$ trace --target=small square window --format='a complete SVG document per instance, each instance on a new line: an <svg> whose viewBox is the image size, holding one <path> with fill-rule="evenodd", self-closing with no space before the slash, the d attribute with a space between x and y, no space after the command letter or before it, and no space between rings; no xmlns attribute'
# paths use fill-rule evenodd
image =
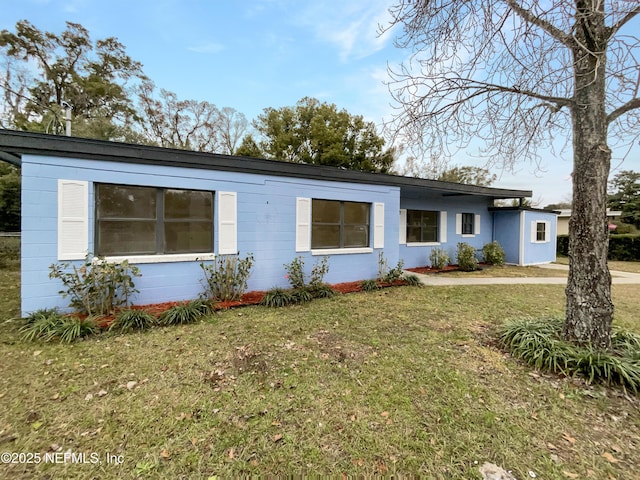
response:
<svg viewBox="0 0 640 480"><path fill-rule="evenodd" d="M546 223L544 222L537 222L536 225L536 241L539 242L545 242L546 240Z"/></svg>
<svg viewBox="0 0 640 480"><path fill-rule="evenodd" d="M462 213L462 229L461 233L464 235L473 235L475 230L475 215L472 213Z"/></svg>

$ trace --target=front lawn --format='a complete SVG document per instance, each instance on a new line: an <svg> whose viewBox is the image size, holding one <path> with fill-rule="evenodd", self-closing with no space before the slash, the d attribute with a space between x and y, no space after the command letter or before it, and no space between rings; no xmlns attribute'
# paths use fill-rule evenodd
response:
<svg viewBox="0 0 640 480"><path fill-rule="evenodd" d="M564 303L563 286L402 287L345 295L287 308L248 307L220 312L197 324L155 329L145 333L116 336L108 334L68 345L22 343L17 336L17 304L16 273L0 271L3 306L0 323L0 445L2 451L38 454L58 463L0 464L0 478L201 478L249 475L385 475L451 479L479 479L478 467L487 461L498 464L524 480L532 472L539 478L631 478L640 468L640 402L633 394L534 372L493 347L491 329L506 320L527 316L561 315ZM640 306L636 285L614 285L617 322L638 332L637 316Z"/></svg>

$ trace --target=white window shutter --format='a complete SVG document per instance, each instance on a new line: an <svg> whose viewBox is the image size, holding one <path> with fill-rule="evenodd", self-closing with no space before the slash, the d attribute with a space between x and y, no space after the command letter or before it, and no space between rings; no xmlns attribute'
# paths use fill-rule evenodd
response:
<svg viewBox="0 0 640 480"><path fill-rule="evenodd" d="M399 214L399 244L406 244L406 238L407 210L405 209L400 209Z"/></svg>
<svg viewBox="0 0 640 480"><path fill-rule="evenodd" d="M71 260L84 259L88 251L88 233L89 229L88 220L88 182L84 181L64 180L58 179L58 260Z"/></svg>
<svg viewBox="0 0 640 480"><path fill-rule="evenodd" d="M384 248L384 203L374 203L374 248Z"/></svg>
<svg viewBox="0 0 640 480"><path fill-rule="evenodd" d="M481 216L476 214L474 220L474 234L476 235L480 235L481 231L480 229L481 227Z"/></svg>
<svg viewBox="0 0 640 480"><path fill-rule="evenodd" d="M447 242L447 212L445 211L441 211L439 220L440 220L439 228L440 230L439 240L442 244Z"/></svg>
<svg viewBox="0 0 640 480"><path fill-rule="evenodd" d="M532 221L531 224L531 241L532 243L536 243L537 241L537 221Z"/></svg>
<svg viewBox="0 0 640 480"><path fill-rule="evenodd" d="M457 235L461 235L462 233L462 215L463 214L459 213L457 214L456 215L456 230L455 230Z"/></svg>
<svg viewBox="0 0 640 480"><path fill-rule="evenodd" d="M305 252L311 249L311 198L296 197L296 235L295 248L296 252Z"/></svg>
<svg viewBox="0 0 640 480"><path fill-rule="evenodd" d="M549 221L546 221L544 222L545 226L545 240L544 238L545 243L549 243L550 241L550 227L551 225Z"/></svg>
<svg viewBox="0 0 640 480"><path fill-rule="evenodd" d="M218 192L218 254L238 254L237 239L237 192Z"/></svg>

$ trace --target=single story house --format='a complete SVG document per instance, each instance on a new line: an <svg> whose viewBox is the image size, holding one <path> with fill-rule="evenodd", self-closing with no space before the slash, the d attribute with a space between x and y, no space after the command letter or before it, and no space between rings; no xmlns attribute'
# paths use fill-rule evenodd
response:
<svg viewBox="0 0 640 480"><path fill-rule="evenodd" d="M546 263L555 260L556 213L522 208L493 208L494 199L531 197L531 191L484 187L318 166L6 130L0 130L0 159L22 164L22 248L21 259L22 313L48 307L66 307L67 301L58 294L62 284L49 278L49 265L63 261L81 261L89 251L113 261L127 260L140 268L142 276L134 281L140 291L134 302L141 304L193 299L202 291L200 262L213 259L215 255L253 253L255 262L248 284L249 291L288 285L284 266L298 256L304 257L308 272L315 261L327 255L330 268L325 280L330 283L376 278L380 251L390 267L402 259L406 267L428 266L431 249L444 248L455 262L457 242L466 242L478 249L496 239L505 249L508 263L523 265Z"/></svg>
<svg viewBox="0 0 640 480"><path fill-rule="evenodd" d="M557 226L557 235L569 235L569 222L571 215L571 209L558 209ZM607 222L609 230L615 230L616 226L613 222L620 219L622 212L620 211L615 211L607 208L606 212Z"/></svg>

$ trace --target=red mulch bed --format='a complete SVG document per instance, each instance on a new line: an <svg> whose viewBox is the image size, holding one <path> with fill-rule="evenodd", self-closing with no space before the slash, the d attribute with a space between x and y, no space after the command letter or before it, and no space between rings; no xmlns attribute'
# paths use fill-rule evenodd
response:
<svg viewBox="0 0 640 480"><path fill-rule="evenodd" d="M423 274L446 273L444 272L458 271L459 269L458 265L449 265L441 269L436 269L429 266L410 268L405 269L405 270L416 273ZM484 263L479 263L479 270L484 266L488 265Z"/></svg>
<svg viewBox="0 0 640 480"><path fill-rule="evenodd" d="M216 302L214 305L214 310L220 310L260 304L265 294L265 291L253 291L243 294L241 301L230 301ZM143 310L157 317L170 308L176 305L187 303L184 301L173 301L169 302L141 305L133 305L128 308L139 310ZM343 294L353 293L362 291L361 285L362 281L354 281L334 284L330 287L337 292ZM111 315L102 317L98 321L98 326L102 328L108 328L116 316ZM402 280L397 280L393 282L377 283L380 288L406 285L406 282Z"/></svg>

